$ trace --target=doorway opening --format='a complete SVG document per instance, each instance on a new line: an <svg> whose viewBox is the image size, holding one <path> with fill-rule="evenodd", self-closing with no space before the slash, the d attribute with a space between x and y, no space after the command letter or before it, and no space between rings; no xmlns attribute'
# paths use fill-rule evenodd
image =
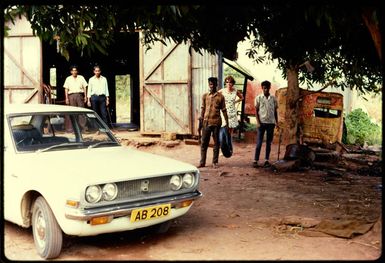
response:
<svg viewBox="0 0 385 263"><path fill-rule="evenodd" d="M133 33L121 32L116 35L115 40L107 50L107 54L95 53L90 57L81 54L75 50L69 50L70 56L69 62L57 52L56 45L43 42L43 83L51 85L55 94L50 102L57 104L65 104L65 98L63 85L66 77L70 75L70 66L76 64L80 75L83 75L87 82L93 75L93 66L97 64L101 67L102 75L107 78L110 98L110 103L108 110L113 128L120 128L132 130L138 130L140 123L140 100L139 77L139 33Z"/></svg>
<svg viewBox="0 0 385 263"><path fill-rule="evenodd" d="M116 89L116 123L131 123L131 88L132 86L131 81L131 77L128 73L127 75L116 75L115 77Z"/></svg>

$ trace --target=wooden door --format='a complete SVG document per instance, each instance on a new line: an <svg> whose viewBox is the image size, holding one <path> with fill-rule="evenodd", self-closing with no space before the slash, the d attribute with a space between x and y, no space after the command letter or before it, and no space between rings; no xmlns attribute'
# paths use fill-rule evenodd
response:
<svg viewBox="0 0 385 263"><path fill-rule="evenodd" d="M157 41L148 51L141 45L140 59L141 75L140 85L141 85L140 95L141 121L141 132L151 132L155 133L168 132L174 132L180 134L191 134L191 57L188 50L188 46L183 44L177 44L173 42L167 42L167 46Z"/></svg>
<svg viewBox="0 0 385 263"><path fill-rule="evenodd" d="M10 31L9 36L4 38L4 103L42 103L42 98L41 82L42 76L41 71L42 63L41 59L42 47L40 39L33 35L30 23L24 17L15 20L15 24L9 23Z"/></svg>

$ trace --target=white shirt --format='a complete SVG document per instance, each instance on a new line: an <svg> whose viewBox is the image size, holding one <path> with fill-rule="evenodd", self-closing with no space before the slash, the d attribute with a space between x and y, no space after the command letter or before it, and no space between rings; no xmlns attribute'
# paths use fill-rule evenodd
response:
<svg viewBox="0 0 385 263"><path fill-rule="evenodd" d="M87 88L87 83L83 76L81 75L77 75L77 77L75 79L72 75L67 77L63 86L64 88L68 89L68 94L77 93L81 93L85 92L86 86Z"/></svg>
<svg viewBox="0 0 385 263"><path fill-rule="evenodd" d="M88 93L87 95L89 99L92 95L102 95L109 96L109 93L107 79L104 77L100 75L99 79L98 77L94 76L89 79L89 84Z"/></svg>
<svg viewBox="0 0 385 263"><path fill-rule="evenodd" d="M255 107L259 109L258 114L259 114L259 118L261 123L266 123L275 124L276 122L275 115L275 111L278 107L277 101L275 97L271 95L267 97L262 93L255 98Z"/></svg>

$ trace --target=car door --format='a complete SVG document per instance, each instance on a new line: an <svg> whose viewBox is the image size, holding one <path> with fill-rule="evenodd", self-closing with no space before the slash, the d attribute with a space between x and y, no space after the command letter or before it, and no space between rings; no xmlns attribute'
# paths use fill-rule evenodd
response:
<svg viewBox="0 0 385 263"><path fill-rule="evenodd" d="M16 171L16 167L20 167L23 165L20 161L20 157L24 153L17 153L14 146L7 123L4 123L4 137L3 154L4 158L3 169L4 174L3 178L4 200L3 204L4 212L4 219L15 223L23 226L23 222L21 214L21 202L23 191L21 186L22 184L20 176Z"/></svg>

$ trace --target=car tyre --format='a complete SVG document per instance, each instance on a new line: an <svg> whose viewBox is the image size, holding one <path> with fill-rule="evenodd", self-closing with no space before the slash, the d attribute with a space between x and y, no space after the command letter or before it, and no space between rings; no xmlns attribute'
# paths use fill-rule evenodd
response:
<svg viewBox="0 0 385 263"><path fill-rule="evenodd" d="M32 213L32 228L35 246L38 253L42 258L46 259L50 259L58 257L61 251L63 240L63 234L60 227L57 222L53 213L49 206L43 197L39 196L34 203Z"/></svg>

